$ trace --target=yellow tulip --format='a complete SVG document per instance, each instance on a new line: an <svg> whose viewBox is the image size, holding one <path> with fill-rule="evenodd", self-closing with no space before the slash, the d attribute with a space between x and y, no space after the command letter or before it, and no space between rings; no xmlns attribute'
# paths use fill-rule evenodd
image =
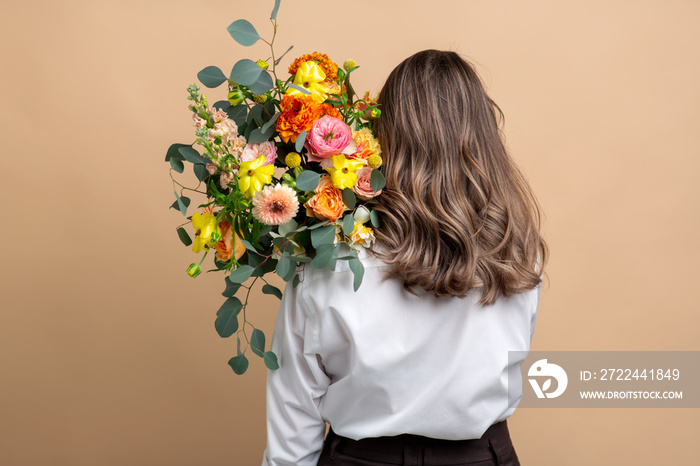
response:
<svg viewBox="0 0 700 466"><path fill-rule="evenodd" d="M241 163L239 168L238 183L239 190L244 193L246 197L251 198L265 186L271 182L272 175L274 174L274 164L263 165L266 159L265 155L261 155L255 160Z"/></svg>
<svg viewBox="0 0 700 466"><path fill-rule="evenodd" d="M196 232L196 236L193 245L192 250L196 253L201 252L205 247L209 247L216 243L216 237L221 238L221 233L216 218L213 214L207 213L204 214L194 213L191 222Z"/></svg>
<svg viewBox="0 0 700 466"><path fill-rule="evenodd" d="M333 168L325 168L330 173L331 179L335 188L340 190L353 187L356 183L358 178L355 172L364 167L364 163L361 161L352 159L348 159L342 154L331 157Z"/></svg>
<svg viewBox="0 0 700 466"><path fill-rule="evenodd" d="M317 63L313 61L305 61L299 65L298 69L293 81L294 84L309 91L314 100L320 103L324 102L328 95L328 89L324 82L326 75ZM299 94L304 94L300 91L290 87L286 94L292 95Z"/></svg>

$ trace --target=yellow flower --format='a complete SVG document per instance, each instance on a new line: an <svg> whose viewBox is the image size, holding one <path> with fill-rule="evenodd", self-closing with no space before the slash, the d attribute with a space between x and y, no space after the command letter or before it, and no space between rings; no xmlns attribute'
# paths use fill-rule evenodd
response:
<svg viewBox="0 0 700 466"><path fill-rule="evenodd" d="M367 161L369 166L374 169L378 169L382 164L383 161L381 157L377 154L373 154L368 157Z"/></svg>
<svg viewBox="0 0 700 466"><path fill-rule="evenodd" d="M371 228L367 227L360 223L356 223L354 228L352 232L349 236L352 244L362 246L366 248L370 247L375 238L373 230Z"/></svg>
<svg viewBox="0 0 700 466"><path fill-rule="evenodd" d="M331 157L333 168L325 168L330 173L333 184L335 188L340 190L353 187L356 183L358 178L355 172L363 167L364 163L361 161L352 159L348 159L342 154Z"/></svg>
<svg viewBox="0 0 700 466"><path fill-rule="evenodd" d="M239 190L246 195L246 197L251 198L265 186L271 182L272 175L274 174L274 164L263 165L266 159L264 154L252 161L242 162L239 167L238 184Z"/></svg>
<svg viewBox="0 0 700 466"><path fill-rule="evenodd" d="M196 234L192 249L195 253L199 253L206 247L212 246L217 241L213 237L216 232L219 238L222 236L215 216L210 213L199 214L194 212L191 222L195 230Z"/></svg>
<svg viewBox="0 0 700 466"><path fill-rule="evenodd" d="M327 86L322 82L326 79L326 75L317 63L313 61L306 61L299 65L298 70L293 81L294 84L304 88L311 92L311 95L315 101L321 103L325 101L327 97ZM290 87L286 94L288 95L303 94L302 92Z"/></svg>
<svg viewBox="0 0 700 466"><path fill-rule="evenodd" d="M299 154L295 152L290 152L285 158L285 162L288 167L291 168L295 168L301 165L301 158Z"/></svg>

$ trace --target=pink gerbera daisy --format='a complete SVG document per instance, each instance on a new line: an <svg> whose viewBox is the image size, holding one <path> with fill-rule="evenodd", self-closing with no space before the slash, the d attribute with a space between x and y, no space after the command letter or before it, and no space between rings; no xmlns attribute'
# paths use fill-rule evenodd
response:
<svg viewBox="0 0 700 466"><path fill-rule="evenodd" d="M254 217L261 222L268 225L281 225L290 221L297 214L299 207L299 202L293 189L285 185L278 184L273 187L269 185L265 187L255 195L252 201L254 207L252 211Z"/></svg>

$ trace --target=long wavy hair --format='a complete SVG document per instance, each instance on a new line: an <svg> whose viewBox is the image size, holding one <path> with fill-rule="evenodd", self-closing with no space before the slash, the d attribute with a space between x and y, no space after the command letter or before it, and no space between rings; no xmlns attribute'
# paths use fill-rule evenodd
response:
<svg viewBox="0 0 700 466"><path fill-rule="evenodd" d="M490 99L473 67L453 51L424 50L406 59L391 72L379 96L381 114L374 127L382 149L386 185L375 209L380 213L382 224L375 234L384 247L375 251L391 268L385 278L400 276L409 292L417 286L438 296L466 296L473 288L482 288L481 306L493 304L499 295L508 296L532 289L539 284L548 255L548 248L540 232L540 208L526 180L507 152L499 127L504 115L496 104Z"/></svg>

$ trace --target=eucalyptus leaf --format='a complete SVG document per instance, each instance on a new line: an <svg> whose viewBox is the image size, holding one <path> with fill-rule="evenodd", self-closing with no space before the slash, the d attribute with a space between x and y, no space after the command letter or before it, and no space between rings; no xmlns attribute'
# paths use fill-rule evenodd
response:
<svg viewBox="0 0 700 466"><path fill-rule="evenodd" d="M245 373L249 365L248 361L244 354L240 354L230 359L228 363L232 369L237 375L241 375Z"/></svg>
<svg viewBox="0 0 700 466"><path fill-rule="evenodd" d="M192 243L192 241L189 235L184 228L181 227L177 229L178 236L182 243L186 246L190 246Z"/></svg>
<svg viewBox="0 0 700 466"><path fill-rule="evenodd" d="M266 132L260 128L256 128L252 130L248 139L248 143L259 143L266 142L273 135L275 131L275 127L268 127Z"/></svg>
<svg viewBox="0 0 700 466"><path fill-rule="evenodd" d="M276 112L275 115L262 126L262 130L264 133L267 132L270 127L274 125L281 114L280 112Z"/></svg>
<svg viewBox="0 0 700 466"><path fill-rule="evenodd" d="M254 329L251 336L250 345L253 353L261 357L263 357L265 349L265 336L263 332L258 329Z"/></svg>
<svg viewBox="0 0 700 466"><path fill-rule="evenodd" d="M227 111L231 105L229 101L227 100L221 100L213 104L213 108L220 110Z"/></svg>
<svg viewBox="0 0 700 466"><path fill-rule="evenodd" d="M246 46L250 46L256 43L260 38L260 37L253 25L245 19L241 19L234 22L227 27L229 34L240 44Z"/></svg>
<svg viewBox="0 0 700 466"><path fill-rule="evenodd" d="M176 199L170 207L171 208L182 211L180 204L181 203L184 205L185 209L190 205L191 201L189 198L185 197L180 197L180 201ZM177 197L177 192L176 195Z"/></svg>
<svg viewBox="0 0 700 466"><path fill-rule="evenodd" d="M284 278L291 273L289 272L294 270L294 266L288 254L284 254L278 261L276 268L276 273L284 279Z"/></svg>
<svg viewBox="0 0 700 466"><path fill-rule="evenodd" d="M222 294L225 297L229 297L227 298L233 297L238 290L241 286L241 284L239 283L235 283L229 280L229 277L225 277L225 282L226 288Z"/></svg>
<svg viewBox="0 0 700 466"><path fill-rule="evenodd" d="M185 197L180 197L177 192L178 191L174 191L177 201L178 207L183 216L186 216L187 208L188 207L190 203L190 199ZM173 160L172 158L171 161Z"/></svg>
<svg viewBox="0 0 700 466"><path fill-rule="evenodd" d="M179 173L183 173L184 169L184 165L182 161L182 160L172 157L171 156L170 160L171 168L174 170Z"/></svg>
<svg viewBox="0 0 700 466"><path fill-rule="evenodd" d="M307 89L305 88L292 83L289 83L288 86L306 95L310 95L312 93Z"/></svg>
<svg viewBox="0 0 700 466"><path fill-rule="evenodd" d="M344 217L343 222L343 231L346 236L350 235L354 229L354 217L352 213L349 213Z"/></svg>
<svg viewBox="0 0 700 466"><path fill-rule="evenodd" d="M281 289L280 291L277 287L267 284L262 287L262 292L265 294L273 295L277 297L277 298L281 300L283 295Z"/></svg>
<svg viewBox="0 0 700 466"><path fill-rule="evenodd" d="M370 213L370 219L371 223L375 228L379 228L380 226L380 221L379 216L375 210L371 210Z"/></svg>
<svg viewBox="0 0 700 466"><path fill-rule="evenodd" d="M354 275L354 280L353 285L354 291L357 291L361 285L364 273L364 267L361 261L357 257L353 257L353 258L349 260L349 265Z"/></svg>
<svg viewBox="0 0 700 466"><path fill-rule="evenodd" d="M237 318L242 308L241 302L237 298L233 297L227 300L222 306L217 313L217 317L215 321L215 328L218 334L223 338L227 338L237 331L239 327L238 318Z"/></svg>
<svg viewBox="0 0 700 466"><path fill-rule="evenodd" d="M235 64L232 69L230 75L230 79L235 82L243 85L248 86L256 82L264 70L255 62L249 59L242 59Z"/></svg>
<svg viewBox="0 0 700 466"><path fill-rule="evenodd" d="M301 281L301 279L299 275L297 275L299 274L295 275L293 282L293 287L296 288L299 284Z"/></svg>
<svg viewBox="0 0 700 466"><path fill-rule="evenodd" d="M318 249L320 245L327 244L333 244L335 239L336 227L332 224L324 227L316 229L311 231L311 240L314 247Z"/></svg>
<svg viewBox="0 0 700 466"><path fill-rule="evenodd" d="M293 219L290 220L290 221L286 223L281 225L278 227L278 231L279 235L284 236L285 236L292 232L296 231L296 230L298 226L297 222Z"/></svg>
<svg viewBox="0 0 700 466"><path fill-rule="evenodd" d="M240 239L241 244L247 249L247 250L252 251L257 253L257 249L248 241L244 239Z"/></svg>
<svg viewBox="0 0 700 466"><path fill-rule="evenodd" d="M179 148L179 152L188 162L195 164L200 163L198 164L203 164L210 163L209 159L204 157L196 150L190 146L188 146Z"/></svg>
<svg viewBox="0 0 700 466"><path fill-rule="evenodd" d="M296 141L295 144L295 149L297 152L301 152L304 147L304 143L306 138L307 132L308 131L302 131L298 136Z"/></svg>
<svg viewBox="0 0 700 466"><path fill-rule="evenodd" d="M350 209L354 209L356 204L356 196L354 192L350 188L346 188L341 191L343 202L349 210Z"/></svg>
<svg viewBox="0 0 700 466"><path fill-rule="evenodd" d="M293 49L293 46L290 46L282 55L275 60L275 65L278 65L286 54Z"/></svg>
<svg viewBox="0 0 700 466"><path fill-rule="evenodd" d="M271 76L269 72L263 69L259 76L255 82L248 86L250 91L258 95L264 94L273 88L274 84Z"/></svg>
<svg viewBox="0 0 700 466"><path fill-rule="evenodd" d="M207 169L206 170L206 165L197 163L199 164L193 164L193 170L195 174L195 175L199 181L203 181L210 175Z"/></svg>
<svg viewBox="0 0 700 466"><path fill-rule="evenodd" d="M317 187L319 183L320 179L320 174L314 171L310 170L305 170L300 173L296 180L296 185L298 189L305 191L314 191Z"/></svg>
<svg viewBox="0 0 700 466"><path fill-rule="evenodd" d="M245 282L249 278L250 278L254 270L254 268L248 265L242 265L237 268L231 272L229 276L229 280L235 283L241 283Z"/></svg>
<svg viewBox="0 0 700 466"><path fill-rule="evenodd" d="M276 19L280 5L281 0L275 0L275 4L273 9L271 13L271 18L272 20L276 20Z"/></svg>
<svg viewBox="0 0 700 466"><path fill-rule="evenodd" d="M241 349L241 340L239 335L237 335L237 355L241 355L242 354Z"/></svg>
<svg viewBox="0 0 700 466"><path fill-rule="evenodd" d="M166 153L165 162L170 161L171 158L174 157L178 159L182 159L181 154L180 156L179 149L182 147L189 147L189 145L185 144L177 143L173 143L168 149Z"/></svg>
<svg viewBox="0 0 700 466"><path fill-rule="evenodd" d="M324 267L329 264L332 255L335 248L335 246L332 242L328 244L323 244L316 248L316 253L310 265L315 268L320 269Z"/></svg>
<svg viewBox="0 0 700 466"><path fill-rule="evenodd" d="M375 193L379 191L384 187L386 182L385 178L381 172L377 169L373 169L370 176L370 184L371 188Z"/></svg>
<svg viewBox="0 0 700 466"><path fill-rule="evenodd" d="M228 117L232 120L240 127L245 123L247 115L247 107L244 105L239 105L234 107L232 106L228 107L225 111L226 111Z"/></svg>
<svg viewBox="0 0 700 466"><path fill-rule="evenodd" d="M224 74L218 67L214 66L209 66L201 70L197 75L197 77L203 85L209 88L215 88L219 86L228 79L226 77Z"/></svg>
<svg viewBox="0 0 700 466"><path fill-rule="evenodd" d="M271 351L268 351L264 353L263 359L265 364L268 369L272 370L276 370L280 367L279 366L276 354Z"/></svg>

